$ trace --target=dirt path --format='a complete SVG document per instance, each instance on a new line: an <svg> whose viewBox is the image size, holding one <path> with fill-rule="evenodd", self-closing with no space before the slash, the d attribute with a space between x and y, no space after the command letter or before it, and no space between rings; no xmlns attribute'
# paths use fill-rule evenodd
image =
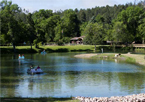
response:
<svg viewBox="0 0 145 102"><path fill-rule="evenodd" d="M76 55L73 57L82 58L91 58L92 56L96 56L98 54L78 54L80 55Z"/></svg>

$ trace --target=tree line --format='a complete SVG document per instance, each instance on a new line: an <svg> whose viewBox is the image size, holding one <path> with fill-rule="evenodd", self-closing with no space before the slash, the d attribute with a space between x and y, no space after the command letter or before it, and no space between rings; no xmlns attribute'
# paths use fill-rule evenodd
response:
<svg viewBox="0 0 145 102"><path fill-rule="evenodd" d="M117 5L111 6L107 5L103 7L97 7L97 6L93 8L83 9L78 10L77 7L75 10L71 9L68 9L63 11L61 10L53 12L52 10L48 10L40 9L39 11L35 11L32 13L24 9L23 9L16 4L12 4L12 1L2 0L0 3L1 8L0 10L1 30L0 35L1 37L0 42L1 40L1 45L12 44L14 48L21 43L29 43L31 46L35 44L37 48L38 43L49 43L54 42L59 43L63 42L65 43L69 43L71 38L74 37L85 36L84 43L85 44L90 44L92 45L101 44L105 41L122 42L127 44L136 41L134 42L144 43L145 33L145 0L141 1L137 4L128 3L124 5Z"/></svg>

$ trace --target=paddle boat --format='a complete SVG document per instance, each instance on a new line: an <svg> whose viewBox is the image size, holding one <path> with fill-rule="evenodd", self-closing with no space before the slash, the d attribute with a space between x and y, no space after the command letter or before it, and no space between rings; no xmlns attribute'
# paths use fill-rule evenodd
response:
<svg viewBox="0 0 145 102"><path fill-rule="evenodd" d="M23 54L22 57L19 53L19 58L17 59L24 59L25 58Z"/></svg>
<svg viewBox="0 0 145 102"><path fill-rule="evenodd" d="M27 73L30 74L42 74L43 72L41 68L40 70L40 67L35 68L37 69L31 68L27 69Z"/></svg>
<svg viewBox="0 0 145 102"><path fill-rule="evenodd" d="M42 54L47 54L44 49L41 53Z"/></svg>

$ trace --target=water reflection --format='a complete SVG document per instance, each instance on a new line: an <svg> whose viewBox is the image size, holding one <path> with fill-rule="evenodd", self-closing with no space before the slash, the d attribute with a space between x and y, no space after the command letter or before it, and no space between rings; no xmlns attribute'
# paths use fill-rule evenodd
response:
<svg viewBox="0 0 145 102"><path fill-rule="evenodd" d="M48 54L44 55L38 54L26 54L25 57L26 59L20 61L15 57L16 58L12 57L14 55L6 55L1 57L2 66L1 67L1 93L2 93L1 97L50 97L48 96L57 97L82 96L88 96L93 97L97 96L99 97L108 96L108 97L116 95L122 96L123 95L140 93L145 92L145 72L138 66L124 63L124 64L117 62L118 63L113 62L109 62L104 60L84 59L78 59L73 57L72 58L73 54L65 53L57 54L59 53L55 54ZM28 75L26 72L30 64L34 64L32 65L36 66L39 64L45 73L44 74L36 75ZM23 64L18 64L21 63Z"/></svg>

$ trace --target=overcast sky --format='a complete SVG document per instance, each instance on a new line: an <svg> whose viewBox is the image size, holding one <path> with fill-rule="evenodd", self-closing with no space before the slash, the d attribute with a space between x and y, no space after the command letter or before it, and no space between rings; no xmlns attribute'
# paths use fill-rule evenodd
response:
<svg viewBox="0 0 145 102"><path fill-rule="evenodd" d="M28 12L32 12L37 10L38 11L40 9L50 9L54 11L60 10L73 9L77 8L79 9L83 8L82 9L92 8L98 6L107 6L105 5L113 6L115 3L116 5L130 3L130 2L134 3L134 1L139 1L137 0L11 0L13 4L18 4L22 9L26 8L25 9L30 11Z"/></svg>

